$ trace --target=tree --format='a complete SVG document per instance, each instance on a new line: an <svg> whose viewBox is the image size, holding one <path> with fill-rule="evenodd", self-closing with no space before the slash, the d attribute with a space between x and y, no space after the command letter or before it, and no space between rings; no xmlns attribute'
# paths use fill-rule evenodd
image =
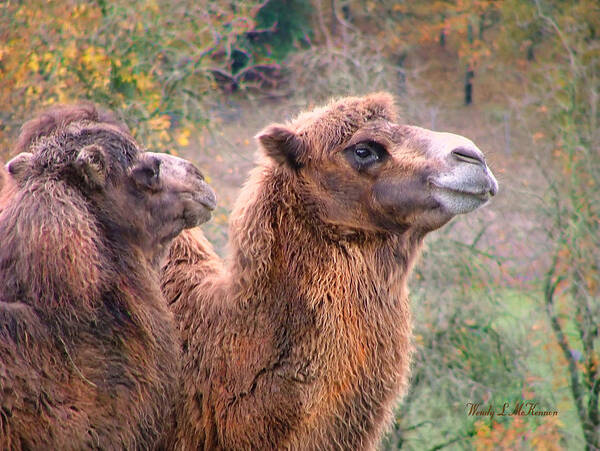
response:
<svg viewBox="0 0 600 451"><path fill-rule="evenodd" d="M599 100L600 50L595 32L600 26L600 9L597 5L584 1L575 2L570 10L565 11L559 1L545 2L537 0L535 14L542 32L553 45L553 65L545 68L544 76L538 81L546 93L543 98L543 104L553 125L554 166L548 169L547 176L550 180L545 211L549 219L546 230L553 252L543 281L544 309L566 366L568 385L579 419L588 451L600 449L600 197L600 127Z"/></svg>
<svg viewBox="0 0 600 451"><path fill-rule="evenodd" d="M239 36L255 28L255 17L261 4L257 1L222 2L215 0L172 2L157 0L79 2L74 0L63 2L33 0L28 2L5 2L0 5L0 100L3 106L0 116L0 148L5 152L18 126L36 110L53 103L73 102L88 99L120 112L147 145L163 149L186 144L191 126L206 124L208 117L204 104L205 97L214 89L215 71L230 71L232 51Z"/></svg>

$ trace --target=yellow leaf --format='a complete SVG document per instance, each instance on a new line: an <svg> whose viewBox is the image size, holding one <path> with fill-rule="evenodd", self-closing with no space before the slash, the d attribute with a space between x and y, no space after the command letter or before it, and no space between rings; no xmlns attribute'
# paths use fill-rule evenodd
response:
<svg viewBox="0 0 600 451"><path fill-rule="evenodd" d="M153 82L151 78L147 74L143 73L140 73L135 75L136 86L137 86L140 91L145 92L150 90L153 86Z"/></svg>
<svg viewBox="0 0 600 451"><path fill-rule="evenodd" d="M178 135L176 141L177 139L177 142L180 146L184 147L189 145L189 141L190 131L187 129L183 129Z"/></svg>
<svg viewBox="0 0 600 451"><path fill-rule="evenodd" d="M166 130L162 130L159 134L159 138L162 142L166 143L170 141L170 137L167 131Z"/></svg>
<svg viewBox="0 0 600 451"><path fill-rule="evenodd" d="M165 130L170 127L170 119L168 116L164 115L162 116L156 117L149 120L149 127L154 130Z"/></svg>
<svg viewBox="0 0 600 451"><path fill-rule="evenodd" d="M149 2L148 3L147 5L148 9L157 14L159 13L159 9L158 5L156 1L153 0Z"/></svg>
<svg viewBox="0 0 600 451"><path fill-rule="evenodd" d="M38 54L33 53L31 57L27 66L32 72L38 72L39 70L39 59L37 55Z"/></svg>

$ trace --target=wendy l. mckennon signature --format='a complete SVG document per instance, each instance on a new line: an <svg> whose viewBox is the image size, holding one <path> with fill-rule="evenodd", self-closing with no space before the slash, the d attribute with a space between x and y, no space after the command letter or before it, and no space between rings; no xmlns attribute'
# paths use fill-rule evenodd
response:
<svg viewBox="0 0 600 451"><path fill-rule="evenodd" d="M482 403L475 403L467 402L466 406L468 410L468 416L488 416L492 419L495 415L502 416L558 416L558 410L540 410L536 401L518 401L511 407L510 402L505 402L500 408L496 408L490 404L483 406Z"/></svg>

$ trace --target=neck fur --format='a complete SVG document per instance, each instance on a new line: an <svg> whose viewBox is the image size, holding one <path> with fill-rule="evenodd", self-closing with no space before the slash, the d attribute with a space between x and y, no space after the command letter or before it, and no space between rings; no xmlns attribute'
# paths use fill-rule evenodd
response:
<svg viewBox="0 0 600 451"><path fill-rule="evenodd" d="M87 210L83 199L62 183L49 180L41 187L25 187L12 198L0 215L0 241L3 245L0 255L0 278L6 292L12 292L27 299L31 303L40 302L46 304L39 307L53 307L65 298L72 299L81 297L81 293L97 293L100 279L101 265L99 254L98 232L92 217Z"/></svg>
<svg viewBox="0 0 600 451"><path fill-rule="evenodd" d="M251 287L268 292L279 284L294 287L310 302L321 302L323 296L328 297L324 291L336 291L337 297L329 296L332 300L341 299L346 303L350 299L365 303L368 299L386 303L406 296L406 281L422 242L422 236L409 230L402 234L372 233L358 233L350 235L318 220L314 210L314 206L299 196L291 179L277 169L268 171L261 167L254 171L232 215L230 235L233 253L230 265L230 271L242 292ZM240 296L241 300L252 296Z"/></svg>

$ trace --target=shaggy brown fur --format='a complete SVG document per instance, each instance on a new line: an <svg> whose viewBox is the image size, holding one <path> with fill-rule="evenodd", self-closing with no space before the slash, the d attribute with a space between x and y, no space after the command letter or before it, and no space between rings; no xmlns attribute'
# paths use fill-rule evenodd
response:
<svg viewBox="0 0 600 451"><path fill-rule="evenodd" d="M15 192L16 190L16 186L13 179L7 171L5 167L0 162L0 213L4 207Z"/></svg>
<svg viewBox="0 0 600 451"><path fill-rule="evenodd" d="M199 231L184 232L173 244L163 277L163 290L174 311L183 340L183 398L177 411L177 429L173 440L175 449L267 449L346 450L374 449L390 419L394 402L406 390L411 354L411 320L406 282L425 234L447 222L454 214L470 211L496 193L497 185L477 148L466 138L395 124L391 98L383 93L361 98L347 98L303 115L287 125L272 125L257 136L266 155L253 172L231 216L230 242L232 258L222 263Z"/></svg>
<svg viewBox="0 0 600 451"><path fill-rule="evenodd" d="M11 180L4 167L0 163L0 211L2 208L2 204L6 203L5 196L7 196L7 194L5 194L5 189L8 194L8 190L7 183Z"/></svg>
<svg viewBox="0 0 600 451"><path fill-rule="evenodd" d="M142 152L125 127L89 106L57 108L24 125L17 149L23 152L6 165L12 177L3 179L12 193L4 197L0 209L0 450L41 449L150 449L163 432L176 386L179 363L177 331L160 290L158 271L161 253L184 227L191 227L208 218L208 211L214 207L214 194L203 181L199 171L188 162L168 156Z"/></svg>
<svg viewBox="0 0 600 451"><path fill-rule="evenodd" d="M8 173L7 175L6 170L3 166L0 165L0 191L3 189L4 185L5 184L8 177Z"/></svg>

